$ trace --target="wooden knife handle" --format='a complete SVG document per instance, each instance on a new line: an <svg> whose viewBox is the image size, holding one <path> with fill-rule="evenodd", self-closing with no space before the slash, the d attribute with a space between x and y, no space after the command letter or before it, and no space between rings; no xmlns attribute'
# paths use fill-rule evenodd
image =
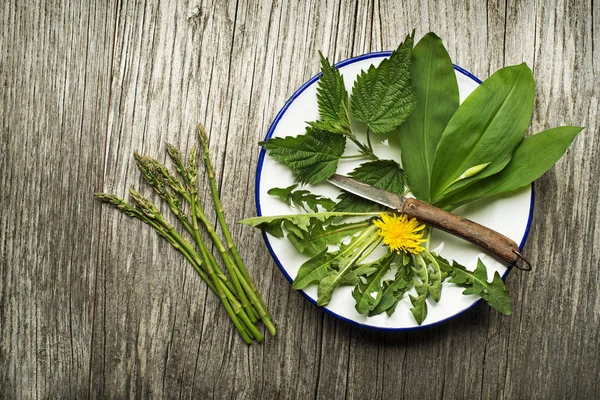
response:
<svg viewBox="0 0 600 400"><path fill-rule="evenodd" d="M407 198L404 203L401 212L409 216L471 242L494 254L511 265L515 265L521 257L518 246L513 240L495 231L477 223L446 211L414 198Z"/></svg>

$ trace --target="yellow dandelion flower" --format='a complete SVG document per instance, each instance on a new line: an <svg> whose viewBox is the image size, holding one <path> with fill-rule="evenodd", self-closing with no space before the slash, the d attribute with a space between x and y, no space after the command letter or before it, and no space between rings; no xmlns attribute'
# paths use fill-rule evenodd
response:
<svg viewBox="0 0 600 400"><path fill-rule="evenodd" d="M397 215L393 215L381 214L381 218L372 222L379 228L378 233L383 239L383 243L389 247L390 251L407 252L417 254L425 250L420 244L427 241L423 237L425 225L419 223L415 218L409 219L405 214Z"/></svg>

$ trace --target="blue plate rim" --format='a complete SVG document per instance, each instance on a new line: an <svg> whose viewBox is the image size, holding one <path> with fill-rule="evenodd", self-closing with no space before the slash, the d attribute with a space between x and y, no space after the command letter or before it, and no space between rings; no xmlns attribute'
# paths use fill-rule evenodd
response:
<svg viewBox="0 0 600 400"><path fill-rule="evenodd" d="M340 315L332 311L325 307L318 306L315 300L302 290L298 290L304 297L317 307L326 313L349 324L362 328L379 331L392 332L408 332L426 329L441 325L466 313L480 303L481 299L476 300L473 304L458 313L436 322L430 324L411 327L401 328L381 327L364 324ZM301 95L304 91L319 79L322 73L318 73L311 78L292 94L278 113L269 128L264 140L271 138L279 122L295 99ZM261 147L257 167L255 181L255 203L257 211L257 216L262 216L259 191L264 161L266 154L266 150ZM386 57L391 55L392 51L379 51L365 54L347 59L334 64L338 68L371 58ZM528 220L524 234L518 249L522 251L530 232L534 208L534 204L535 196L533 182L531 188L530 206ZM291 284L294 280L287 272L274 251L268 238L267 233L263 231L262 234L266 245L273 259L281 272ZM467 70L457 65L453 64L454 69L479 84L483 83L480 79ZM502 277L504 281L512 268L508 268Z"/></svg>

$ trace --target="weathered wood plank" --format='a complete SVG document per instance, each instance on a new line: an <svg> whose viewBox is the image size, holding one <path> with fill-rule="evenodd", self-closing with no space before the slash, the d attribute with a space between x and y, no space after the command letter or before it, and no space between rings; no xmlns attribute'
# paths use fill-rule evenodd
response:
<svg viewBox="0 0 600 400"><path fill-rule="evenodd" d="M590 1L433 1L279 2L259 1L143 2L126 0L95 6L67 1L59 4L3 3L0 21L0 79L2 83L0 189L0 397L100 397L333 398L587 398L600 391L596 373L600 368L600 300L596 293L600 282L599 163L599 83L600 5ZM253 198L258 146L274 116L294 90L318 71L318 49L335 61L369 52L393 49L415 27L417 39L430 30L442 37L454 61L483 79L504 65L528 62L537 81L537 96L531 132L567 123L587 126L563 159L537 183L534 220L525 251L537 268L531 274L511 273L507 280L514 302L514 314L508 318L482 305L439 327L410 333L382 333L354 327L322 312L291 289L264 247L260 232L234 223L255 214ZM131 185L150 195L134 166L133 150L166 161L165 140L187 151L195 144L195 126L200 121L207 127L226 217L245 260L278 325L278 335L248 348L240 341L218 301L181 256L147 227L93 201L90 194L98 189L124 196ZM207 192L203 198L208 214L213 212Z"/></svg>
<svg viewBox="0 0 600 400"><path fill-rule="evenodd" d="M87 396L100 209L92 195L99 187L102 171L108 97L108 79L113 30L111 5L96 7L87 3L68 2L42 5L23 2L2 2L0 78L2 82L2 104L0 115L2 123L0 211L0 398L82 397Z"/></svg>

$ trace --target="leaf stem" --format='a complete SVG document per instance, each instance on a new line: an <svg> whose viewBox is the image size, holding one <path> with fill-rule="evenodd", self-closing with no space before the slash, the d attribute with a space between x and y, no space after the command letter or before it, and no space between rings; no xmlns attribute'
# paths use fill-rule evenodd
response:
<svg viewBox="0 0 600 400"><path fill-rule="evenodd" d="M370 128L367 127L367 131L366 134L368 147L371 153L373 153L373 148L371 142L371 132Z"/></svg>
<svg viewBox="0 0 600 400"><path fill-rule="evenodd" d="M341 156L340 159L362 159L369 158L369 156L365 154L361 153L361 154L350 155L346 156Z"/></svg>

